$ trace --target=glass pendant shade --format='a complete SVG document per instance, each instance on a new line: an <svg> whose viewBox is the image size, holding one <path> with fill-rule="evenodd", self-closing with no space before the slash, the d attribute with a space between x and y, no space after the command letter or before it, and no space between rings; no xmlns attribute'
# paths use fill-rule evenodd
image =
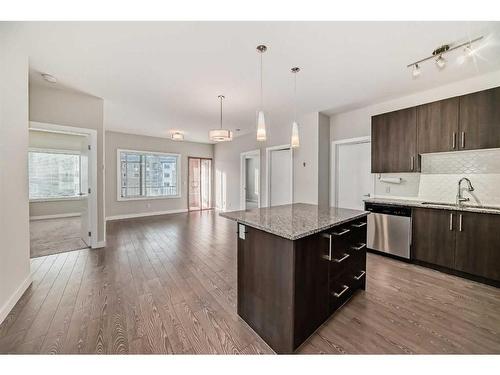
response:
<svg viewBox="0 0 500 375"><path fill-rule="evenodd" d="M260 141L266 141L266 129L264 112L259 110L257 120L257 140Z"/></svg>
<svg viewBox="0 0 500 375"><path fill-rule="evenodd" d="M291 143L291 147L293 148L297 148L300 146L299 135L299 129L298 124L295 120L292 125Z"/></svg>
<svg viewBox="0 0 500 375"><path fill-rule="evenodd" d="M209 139L212 141L216 142L220 142L231 141L233 137L232 132L232 131L225 129L213 129L209 131Z"/></svg>

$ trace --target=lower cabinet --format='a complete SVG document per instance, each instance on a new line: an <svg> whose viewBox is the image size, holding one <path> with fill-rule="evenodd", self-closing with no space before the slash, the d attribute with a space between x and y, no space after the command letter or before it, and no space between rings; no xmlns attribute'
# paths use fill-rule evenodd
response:
<svg viewBox="0 0 500 375"><path fill-rule="evenodd" d="M500 215L435 209L421 208L415 208L412 212L412 238L411 259L444 267L453 270L464 272L468 274L500 282Z"/></svg>

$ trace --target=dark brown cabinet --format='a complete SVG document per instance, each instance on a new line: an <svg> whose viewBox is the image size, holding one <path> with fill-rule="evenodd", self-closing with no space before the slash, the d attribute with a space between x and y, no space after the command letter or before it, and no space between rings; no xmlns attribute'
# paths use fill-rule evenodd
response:
<svg viewBox="0 0 500 375"><path fill-rule="evenodd" d="M500 147L500 87L492 89L478 92L466 95L460 97L459 133L459 149L462 150L490 148L495 148Z"/></svg>
<svg viewBox="0 0 500 375"><path fill-rule="evenodd" d="M463 272L476 277L492 280L496 282L500 281L500 215L424 208L414 208L412 212L412 238L411 259L418 261L447 268L451 270Z"/></svg>
<svg viewBox="0 0 500 375"><path fill-rule="evenodd" d="M500 215L481 214L465 212L460 212L458 215L458 226L455 256L455 268L460 271L494 280L500 280Z"/></svg>
<svg viewBox="0 0 500 375"><path fill-rule="evenodd" d="M415 172L419 170L417 152L417 137L416 114L416 108L414 107L375 116L372 117L372 173L397 172Z"/></svg>
<svg viewBox="0 0 500 375"><path fill-rule="evenodd" d="M417 118L418 150L418 154L426 153L458 150L459 124L459 98L457 97L417 106Z"/></svg>
<svg viewBox="0 0 500 375"><path fill-rule="evenodd" d="M415 208L412 213L412 258L416 260L449 268L453 268L455 260L455 214L453 211L429 209L425 208Z"/></svg>

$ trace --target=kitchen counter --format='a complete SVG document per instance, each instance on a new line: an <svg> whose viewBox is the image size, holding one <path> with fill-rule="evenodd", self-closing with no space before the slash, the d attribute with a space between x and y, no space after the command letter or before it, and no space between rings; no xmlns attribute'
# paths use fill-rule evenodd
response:
<svg viewBox="0 0 500 375"><path fill-rule="evenodd" d="M286 205L220 213L221 216L281 237L291 240L296 240L328 229L352 220L365 216L369 213L364 211L331 207L324 207L311 204L298 203Z"/></svg>
<svg viewBox="0 0 500 375"><path fill-rule="evenodd" d="M364 202L369 203L410 207L427 208L458 211L469 212L483 213L492 214L500 214L500 207L486 206L473 205L469 205L465 204L460 206L456 206L455 204L449 204L445 203L441 204L437 202L430 202L433 204L422 204L427 201L412 199L405 199L383 198L372 198L364 200Z"/></svg>

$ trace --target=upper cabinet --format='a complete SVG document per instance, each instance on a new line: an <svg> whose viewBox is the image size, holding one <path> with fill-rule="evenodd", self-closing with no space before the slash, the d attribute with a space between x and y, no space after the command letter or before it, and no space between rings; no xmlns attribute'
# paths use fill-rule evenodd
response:
<svg viewBox="0 0 500 375"><path fill-rule="evenodd" d="M459 97L448 99L422 105L417 107L417 120L418 150L418 154L435 152L454 151L458 150L459 116Z"/></svg>
<svg viewBox="0 0 500 375"><path fill-rule="evenodd" d="M413 172L418 171L416 116L416 108L413 107L408 109L400 110L372 117L372 173L397 172Z"/></svg>
<svg viewBox="0 0 500 375"><path fill-rule="evenodd" d="M492 89L478 92L460 97L460 110L459 125L460 134L459 149L464 150L490 148L496 148L500 147L500 87Z"/></svg>
<svg viewBox="0 0 500 375"><path fill-rule="evenodd" d="M406 109L378 115L372 117L372 173L409 172L416 172L420 171L419 154L438 152L493 148L500 148L500 87L492 89L438 101Z"/></svg>

